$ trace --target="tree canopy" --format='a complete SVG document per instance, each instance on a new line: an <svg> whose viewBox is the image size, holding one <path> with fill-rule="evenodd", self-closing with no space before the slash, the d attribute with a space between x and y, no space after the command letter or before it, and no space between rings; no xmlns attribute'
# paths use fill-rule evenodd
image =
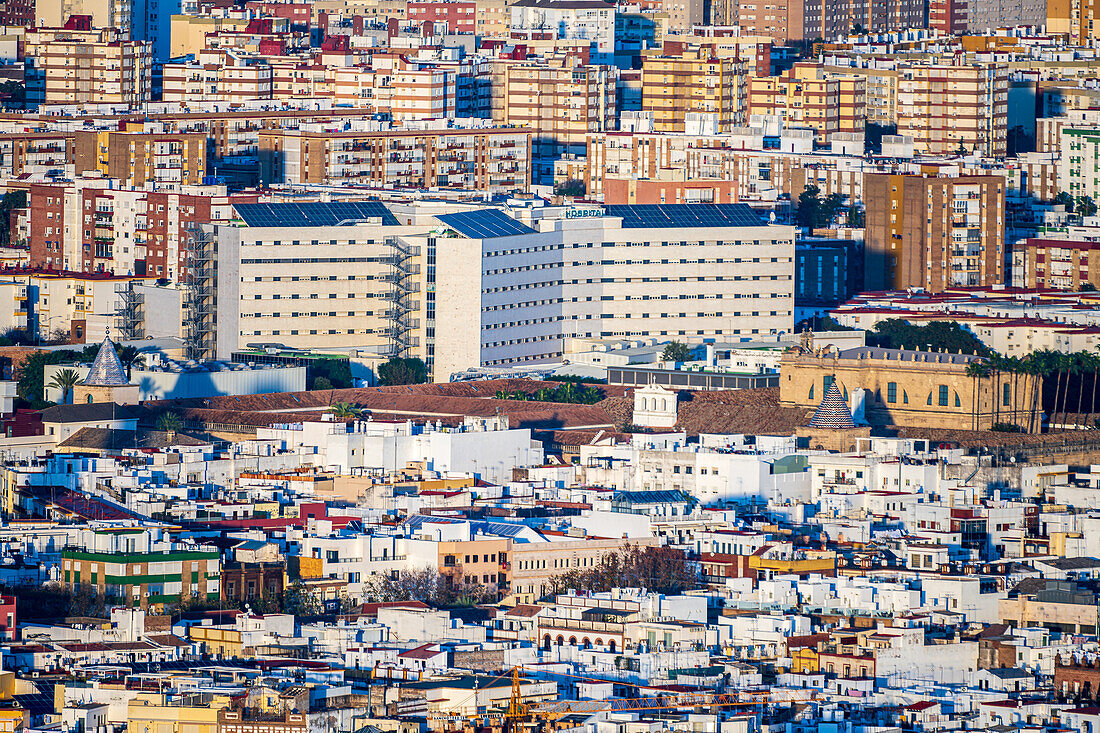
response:
<svg viewBox="0 0 1100 733"><path fill-rule="evenodd" d="M395 357L377 367L379 383L384 386L420 384L428 381L427 368L424 362L418 358L407 358Z"/></svg>
<svg viewBox="0 0 1100 733"><path fill-rule="evenodd" d="M666 361L681 362L689 360L694 350L683 342L675 341L671 341L665 347L662 353L662 360Z"/></svg>
<svg viewBox="0 0 1100 733"><path fill-rule="evenodd" d="M972 333L953 321L934 321L924 325L912 324L902 319L888 319L877 323L873 331L868 332L867 341L869 345L887 348L904 348L935 351L944 350L952 353L977 354L981 356L990 356L992 352Z"/></svg>
<svg viewBox="0 0 1100 733"><path fill-rule="evenodd" d="M700 586L700 578L682 550L663 546L658 547L630 545L622 550L604 555L594 567L569 570L551 578L552 591L556 593L571 589L582 589L598 592L606 592L615 588L632 587L645 588L651 591L666 594L678 594Z"/></svg>
<svg viewBox="0 0 1100 733"><path fill-rule="evenodd" d="M829 194L823 197L818 186L812 184L806 186L803 192L799 195L795 217L796 225L812 229L829 227L843 207L843 197L838 194Z"/></svg>

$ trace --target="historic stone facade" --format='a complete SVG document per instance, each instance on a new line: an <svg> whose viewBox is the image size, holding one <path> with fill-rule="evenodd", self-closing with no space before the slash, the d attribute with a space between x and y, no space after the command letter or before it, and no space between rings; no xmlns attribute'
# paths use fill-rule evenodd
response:
<svg viewBox="0 0 1100 733"><path fill-rule="evenodd" d="M855 416L861 411L868 425L971 430L987 430L997 423L1013 424L1025 431L1037 431L1040 425L1040 406L1034 398L1041 388L1041 377L1002 375L1000 379L973 376L969 365L979 361L979 357L963 354L868 347L839 350L834 347L819 349L797 347L784 354L781 361L780 402L785 406L817 408L834 379L845 400L860 402L852 411Z"/></svg>

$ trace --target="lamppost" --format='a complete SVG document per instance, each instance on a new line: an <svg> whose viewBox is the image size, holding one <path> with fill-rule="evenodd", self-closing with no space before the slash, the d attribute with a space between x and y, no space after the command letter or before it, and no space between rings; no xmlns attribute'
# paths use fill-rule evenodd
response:
<svg viewBox="0 0 1100 733"><path fill-rule="evenodd" d="M43 343L42 338L41 321L39 318L36 329L37 342L40 347ZM46 321L47 327L48 331L51 323L56 319L63 319L63 315L54 315L48 317Z"/></svg>

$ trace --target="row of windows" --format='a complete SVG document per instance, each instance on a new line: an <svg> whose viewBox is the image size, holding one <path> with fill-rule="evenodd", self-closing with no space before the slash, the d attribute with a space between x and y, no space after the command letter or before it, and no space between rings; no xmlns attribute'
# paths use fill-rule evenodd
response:
<svg viewBox="0 0 1100 733"><path fill-rule="evenodd" d="M250 258L241 260L241 265L256 264L316 264L339 263L366 263L370 262L379 263L384 263L389 261L384 258L358 257L340 257L318 258Z"/></svg>
<svg viewBox="0 0 1100 733"><path fill-rule="evenodd" d="M293 312L284 315L292 318L305 317L334 317L346 315L341 312L332 311L330 312ZM266 317L279 318L284 316L281 312L267 313L241 313L242 318L262 318ZM357 316L374 316L374 311L368 311L358 312L350 311L345 314L350 317Z"/></svg>
<svg viewBox="0 0 1100 733"><path fill-rule="evenodd" d="M348 330L329 329L325 330L312 329L308 331L308 335L318 335L325 334L329 335L344 334L374 334L377 332L373 329L346 329ZM255 330L250 333L243 331L239 332L241 336L254 335L252 336L271 335L300 335L301 332L297 329L284 331L276 329L276 330L267 331Z"/></svg>
<svg viewBox="0 0 1100 733"><path fill-rule="evenodd" d="M659 242L619 242L605 241L598 244L590 242L584 243L559 244L488 251L484 252L485 257L516 255L527 255L532 252L582 248L605 247L644 247L649 248L659 246L665 247L670 246L696 247L701 246L758 246L762 244L773 246L790 245L790 240L749 240L741 241L706 241L690 242L686 241L672 242L665 241ZM772 261L786 261L773 259Z"/></svg>
<svg viewBox="0 0 1100 733"><path fill-rule="evenodd" d="M352 240L343 241L333 240L322 242L318 240L314 240L307 242L296 240L285 242L278 240L268 242L260 241L241 243L245 246L278 246L285 245L298 246L304 244L316 246L321 244L330 245L374 245L379 243L372 239L369 239L364 241Z"/></svg>

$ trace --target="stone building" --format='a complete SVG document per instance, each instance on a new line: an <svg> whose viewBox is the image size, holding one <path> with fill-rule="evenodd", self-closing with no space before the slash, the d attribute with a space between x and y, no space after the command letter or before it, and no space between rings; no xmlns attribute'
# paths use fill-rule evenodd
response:
<svg viewBox="0 0 1100 733"><path fill-rule="evenodd" d="M780 403L787 407L817 408L834 382L846 402L863 389L862 406L864 418L869 425L929 428L953 427L962 430L987 430L997 423L1014 424L1026 431L1038 430L1040 425L1040 407L1033 398L1042 383L1039 377L997 380L972 376L969 366L981 360L978 356L938 352L862 347L840 350L833 347L818 349L799 347L784 354L780 363Z"/></svg>
<svg viewBox="0 0 1100 733"><path fill-rule="evenodd" d="M93 403L135 404L140 401L139 386L130 383L113 343L109 337L105 337L89 371L83 381L73 387L74 404Z"/></svg>
<svg viewBox="0 0 1100 733"><path fill-rule="evenodd" d="M1075 659L1069 656L1055 655L1055 663L1053 688L1056 695L1062 700L1081 699L1093 700L1100 697L1100 658L1084 659Z"/></svg>

